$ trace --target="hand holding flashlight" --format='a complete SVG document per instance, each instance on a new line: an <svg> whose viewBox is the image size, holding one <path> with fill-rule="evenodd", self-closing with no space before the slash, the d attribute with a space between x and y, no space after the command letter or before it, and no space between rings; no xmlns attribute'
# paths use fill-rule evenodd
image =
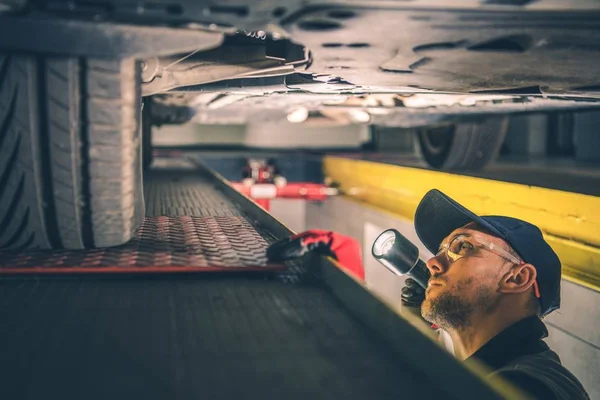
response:
<svg viewBox="0 0 600 400"><path fill-rule="evenodd" d="M407 278L401 292L401 301L403 306L410 307L417 307L420 309L421 305L425 299L425 289L418 284L415 280L411 278Z"/></svg>
<svg viewBox="0 0 600 400"><path fill-rule="evenodd" d="M425 290L430 277L430 273L425 263L419 259L419 251L417 247L395 229L388 229L380 234L372 246L372 255L383 265L396 275L409 275L405 282L405 286L402 290L401 298L402 304L417 316L421 317L420 307L425 298ZM438 329L436 325L432 325L432 329Z"/></svg>

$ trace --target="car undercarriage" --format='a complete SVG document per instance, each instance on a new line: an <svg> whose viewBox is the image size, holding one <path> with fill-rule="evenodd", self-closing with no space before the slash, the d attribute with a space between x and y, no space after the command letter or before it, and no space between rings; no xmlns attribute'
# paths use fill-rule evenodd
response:
<svg viewBox="0 0 600 400"><path fill-rule="evenodd" d="M362 124L399 129L416 128L425 158L432 167L451 170L480 169L493 160L501 146L511 114L558 113L571 121L568 129L576 130L580 113L598 108L600 75L596 67L600 58L600 6L594 1L573 2L506 0L440 2L435 0L403 1L176 1L0 0L0 110L3 195L0 199L4 230L0 233L0 248L103 247L126 242L140 225L142 216L142 171L151 156L151 146L144 145L152 125L192 122L208 124L240 124L279 121L310 125L339 125Z"/></svg>

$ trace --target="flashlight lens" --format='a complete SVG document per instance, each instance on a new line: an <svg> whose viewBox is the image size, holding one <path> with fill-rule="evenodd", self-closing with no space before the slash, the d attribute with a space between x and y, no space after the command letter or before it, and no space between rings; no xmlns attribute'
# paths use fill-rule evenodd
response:
<svg viewBox="0 0 600 400"><path fill-rule="evenodd" d="M394 238L389 238L382 246L382 253L385 254L390 250L394 243Z"/></svg>
<svg viewBox="0 0 600 400"><path fill-rule="evenodd" d="M385 256L388 252L393 246L395 242L395 234L391 230L380 235L373 246L374 254L379 257L380 256Z"/></svg>

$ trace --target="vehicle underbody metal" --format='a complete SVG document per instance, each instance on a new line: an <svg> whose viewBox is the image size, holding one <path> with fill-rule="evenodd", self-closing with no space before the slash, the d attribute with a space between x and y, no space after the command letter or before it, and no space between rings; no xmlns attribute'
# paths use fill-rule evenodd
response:
<svg viewBox="0 0 600 400"><path fill-rule="evenodd" d="M245 35L226 36L224 43L218 48L203 52L196 51L192 53L150 59L146 61L150 74L143 76L143 84L142 89L144 95L151 95L186 86L211 83L225 80L258 77L281 76L296 72L296 68L308 64L309 56L305 48L286 39L276 40L267 37L255 38Z"/></svg>
<svg viewBox="0 0 600 400"><path fill-rule="evenodd" d="M18 16L0 15L0 49L41 54L61 55L118 59L123 58L143 58L155 56L168 55L192 51L213 49L221 45L224 33L214 31L159 27L150 27L138 25L78 20L58 19L46 15L30 16Z"/></svg>
<svg viewBox="0 0 600 400"><path fill-rule="evenodd" d="M548 0L518 2L461 0L450 3L441 0L389 1L238 1L234 2L167 0L141 1L40 0L31 2L29 14L0 15L0 48L34 52L105 57L138 57L144 59L143 95L162 94L177 97L171 90L213 95L188 105L196 109L196 120L222 123L245 122L249 116L264 118L284 118L299 107L304 107L308 113L334 114L360 96L367 96L366 104L354 103L350 106L369 113L368 122L414 125L410 120L416 115L418 122L462 114L537 112L553 109L580 109L593 107L600 97L600 3L589 0L562 3ZM388 104L369 104L382 93L400 96ZM518 96L517 100L489 100L488 95ZM432 97L439 95L469 94L468 99ZM421 97L405 97L415 93L424 93ZM348 123L356 122L356 118L345 118Z"/></svg>

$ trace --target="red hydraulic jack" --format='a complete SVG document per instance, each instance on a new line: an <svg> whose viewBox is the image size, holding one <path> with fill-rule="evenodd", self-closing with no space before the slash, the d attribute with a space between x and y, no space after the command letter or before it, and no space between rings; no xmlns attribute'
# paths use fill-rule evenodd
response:
<svg viewBox="0 0 600 400"><path fill-rule="evenodd" d="M337 195L339 190L327 186L323 184L303 182L290 183L281 175L273 160L249 160L243 172L244 180L241 182L233 182L232 186L241 193L251 198L258 204L269 212L270 206L270 201L277 198L300 199L304 199L312 201L324 201L330 196Z"/></svg>

